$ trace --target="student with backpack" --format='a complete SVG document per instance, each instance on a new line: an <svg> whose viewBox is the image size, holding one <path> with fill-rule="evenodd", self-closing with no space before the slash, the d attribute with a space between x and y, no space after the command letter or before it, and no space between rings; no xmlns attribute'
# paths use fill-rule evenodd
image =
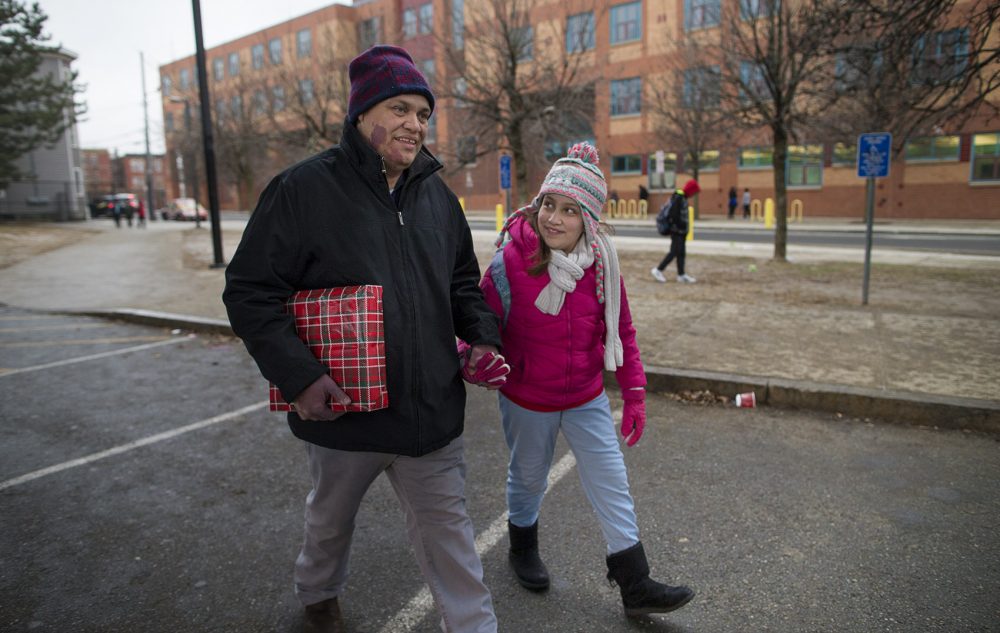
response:
<svg viewBox="0 0 1000 633"><path fill-rule="evenodd" d="M695 592L685 586L669 586L652 580L637 524L624 461L603 380L603 371L615 371L624 402L621 431L627 445L632 447L642 436L645 424L645 377L614 245L600 224L607 188L596 149L586 143L577 144L552 167L533 202L513 214L505 224L496 245L501 248L480 283L488 304L501 318L501 345L511 370L498 395L503 428L510 455L507 483L510 546L509 559L519 584L534 591L548 588L550 575L539 554L538 519L558 434L561 430L575 456L583 488L598 518L606 543L607 578L617 583L627 616L674 611L690 601Z"/></svg>
<svg viewBox="0 0 1000 633"><path fill-rule="evenodd" d="M656 219L658 232L662 235L669 235L671 239L670 249L659 265L650 270L651 275L658 281L662 283L667 282L662 272L676 257L678 273L677 281L683 283L695 283L696 279L689 275L685 274L686 238L688 231L688 199L693 197L700 192L700 185L693 179L689 179L683 188L676 190L669 201L661 207Z"/></svg>

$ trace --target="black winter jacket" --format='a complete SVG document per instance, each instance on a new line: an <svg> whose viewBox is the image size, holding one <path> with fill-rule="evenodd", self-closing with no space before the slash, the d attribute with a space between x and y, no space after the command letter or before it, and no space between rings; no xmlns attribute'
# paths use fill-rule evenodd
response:
<svg viewBox="0 0 1000 633"><path fill-rule="evenodd" d="M478 285L480 274L468 225L457 199L435 172L442 166L425 148L397 184L399 205L390 195L381 158L347 121L341 143L290 168L274 178L262 194L226 272L224 299L233 329L244 342L264 377L275 383L288 403L326 371L295 334L293 319L284 312L284 302L296 290L367 284L382 285L385 329L389 407L380 411L346 414L333 421L304 421L291 412L287 419L294 435L308 442L335 449L420 456L445 446L463 432L465 389L460 377L455 334L472 344L500 345L497 318L485 302Z"/></svg>
<svg viewBox="0 0 1000 633"><path fill-rule="evenodd" d="M682 190L678 188L672 196L669 202L668 219L668 223L670 227L670 234L676 236L683 236L687 234L688 230L688 205L687 198Z"/></svg>

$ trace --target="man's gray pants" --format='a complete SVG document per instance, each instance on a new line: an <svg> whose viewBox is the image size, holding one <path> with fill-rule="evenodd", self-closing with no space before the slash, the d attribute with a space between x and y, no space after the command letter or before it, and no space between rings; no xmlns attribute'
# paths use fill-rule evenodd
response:
<svg viewBox="0 0 1000 633"><path fill-rule="evenodd" d="M340 595L348 581L350 549L357 511L366 492L379 474L385 472L404 510L409 538L421 570L441 614L443 629L449 633L495 633L497 626L490 594L483 581L483 568L475 547L474 529L467 513L464 494L466 470L463 439L459 437L443 448L418 458L381 453L344 451L307 444L313 488L306 498L304 543L295 565L294 578L297 596L304 606Z"/></svg>

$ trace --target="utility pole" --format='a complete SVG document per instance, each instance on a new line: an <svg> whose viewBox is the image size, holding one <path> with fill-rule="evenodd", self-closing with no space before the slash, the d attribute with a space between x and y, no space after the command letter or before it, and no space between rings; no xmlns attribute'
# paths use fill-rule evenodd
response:
<svg viewBox="0 0 1000 633"><path fill-rule="evenodd" d="M206 70L206 57L203 42L200 4L200 0L192 0L196 45L196 59L201 111L202 134L209 201L209 206L213 243L213 251L214 261L211 267L218 268L226 266L222 254L222 245L213 136L211 122L211 105Z"/></svg>
<svg viewBox="0 0 1000 633"><path fill-rule="evenodd" d="M142 50L140 52L141 77L142 85L145 132L145 179L147 196L146 197L146 217L147 221L155 221L153 184L149 134L148 104L146 90L144 56Z"/></svg>

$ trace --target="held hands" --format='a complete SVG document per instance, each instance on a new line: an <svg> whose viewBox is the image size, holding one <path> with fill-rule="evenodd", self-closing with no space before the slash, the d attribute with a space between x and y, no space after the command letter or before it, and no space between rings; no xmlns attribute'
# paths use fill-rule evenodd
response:
<svg viewBox="0 0 1000 633"><path fill-rule="evenodd" d="M350 399L347 395L328 374L323 374L296 397L293 403L294 410L302 420L322 420L329 421L340 417L345 412L331 410L328 402L331 398L339 404L345 405L350 403Z"/></svg>
<svg viewBox="0 0 1000 633"><path fill-rule="evenodd" d="M504 385L510 370L510 366L506 364L504 357L500 355L496 347L488 345L477 345L469 347L466 343L464 348L460 345L459 350L464 360L461 371L463 379L467 382L493 390L498 389Z"/></svg>
<svg viewBox="0 0 1000 633"><path fill-rule="evenodd" d="M624 403L620 433L626 440L626 444L630 447L636 444L642 436L646 420L645 403L644 405L645 392L643 388L622 390L622 395Z"/></svg>

